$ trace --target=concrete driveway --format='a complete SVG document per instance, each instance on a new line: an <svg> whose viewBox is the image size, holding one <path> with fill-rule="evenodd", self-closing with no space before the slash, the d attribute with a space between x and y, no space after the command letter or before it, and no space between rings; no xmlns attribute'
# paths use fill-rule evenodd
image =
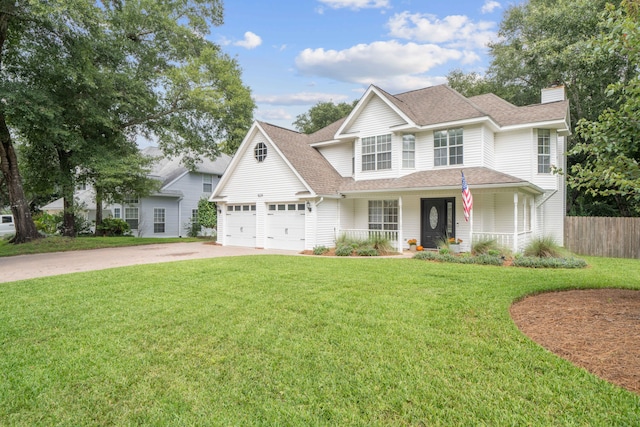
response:
<svg viewBox="0 0 640 427"><path fill-rule="evenodd" d="M0 257L0 283L33 278L79 272L142 264L148 264L182 260L228 256L272 254L296 255L300 252L294 251L250 248L212 245L199 242L184 243L156 244L147 245L77 251L61 252L5 257Z"/></svg>

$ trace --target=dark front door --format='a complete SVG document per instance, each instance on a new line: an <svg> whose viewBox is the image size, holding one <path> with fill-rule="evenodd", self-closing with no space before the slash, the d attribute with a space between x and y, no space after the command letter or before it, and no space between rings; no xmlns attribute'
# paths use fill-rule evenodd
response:
<svg viewBox="0 0 640 427"><path fill-rule="evenodd" d="M455 236L455 225L454 221L455 215L455 198L430 198L428 199L421 199L421 240L420 244L426 248L437 248L438 242L449 237Z"/></svg>

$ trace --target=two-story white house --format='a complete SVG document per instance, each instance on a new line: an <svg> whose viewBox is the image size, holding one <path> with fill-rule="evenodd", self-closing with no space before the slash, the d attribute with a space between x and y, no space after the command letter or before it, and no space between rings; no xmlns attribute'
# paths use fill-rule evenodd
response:
<svg viewBox="0 0 640 427"><path fill-rule="evenodd" d="M303 250L321 245L332 246L340 235L364 238L373 234L383 234L399 249L408 248L407 239L417 239L419 245L432 249L444 236L462 239L462 250L469 250L473 241L491 239L520 252L533 237L551 236L562 245L565 207L565 184L563 174L553 174L554 166L565 169L566 137L570 134L569 107L563 86L543 89L541 104L517 107L492 94L466 98L444 84L395 95L371 85L351 113L345 118L311 135L303 134L261 122L253 124L210 199L218 204L218 241L224 245ZM473 207L467 220L464 215L461 188L463 172L473 199Z"/></svg>

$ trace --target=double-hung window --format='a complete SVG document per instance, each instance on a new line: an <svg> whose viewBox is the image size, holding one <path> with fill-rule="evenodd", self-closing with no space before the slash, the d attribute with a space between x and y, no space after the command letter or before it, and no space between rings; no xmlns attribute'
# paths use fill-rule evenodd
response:
<svg viewBox="0 0 640 427"><path fill-rule="evenodd" d="M373 137L367 137L362 139L362 145L361 149L362 153L362 171L367 171L391 169L392 161L391 134L386 134Z"/></svg>
<svg viewBox="0 0 640 427"><path fill-rule="evenodd" d="M411 134L403 135L402 142L403 146L402 159L402 167L409 169L415 168L415 135Z"/></svg>
<svg viewBox="0 0 640 427"><path fill-rule="evenodd" d="M538 141L538 173L545 174L550 173L551 163L550 164L551 155L550 146L551 148L550 139L550 129L537 129Z"/></svg>
<svg viewBox="0 0 640 427"><path fill-rule="evenodd" d="M437 131L434 132L434 166L460 165L463 164L463 128L455 128L457 129L452 129Z"/></svg>
<svg viewBox="0 0 640 427"><path fill-rule="evenodd" d="M205 174L205 175L201 176L203 177L203 193L212 193L213 185L213 177L214 176Z"/></svg>
<svg viewBox="0 0 640 427"><path fill-rule="evenodd" d="M163 208L154 208L154 233L164 233L165 231L165 209Z"/></svg>
<svg viewBox="0 0 640 427"><path fill-rule="evenodd" d="M368 208L369 216L369 230L398 230L398 200L370 200Z"/></svg>
<svg viewBox="0 0 640 427"><path fill-rule="evenodd" d="M125 220L128 224L131 230L136 230L138 229L139 217L139 212L138 207L125 207L124 210Z"/></svg>

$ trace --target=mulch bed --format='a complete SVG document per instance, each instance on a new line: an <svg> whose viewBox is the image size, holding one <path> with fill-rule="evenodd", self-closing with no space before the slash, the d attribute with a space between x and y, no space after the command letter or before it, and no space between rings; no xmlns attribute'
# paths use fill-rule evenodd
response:
<svg viewBox="0 0 640 427"><path fill-rule="evenodd" d="M640 290L599 289L597 290L576 290L545 293L527 297L511 306L511 316L520 330L534 341L561 357L612 383L636 393L640 394Z"/></svg>

